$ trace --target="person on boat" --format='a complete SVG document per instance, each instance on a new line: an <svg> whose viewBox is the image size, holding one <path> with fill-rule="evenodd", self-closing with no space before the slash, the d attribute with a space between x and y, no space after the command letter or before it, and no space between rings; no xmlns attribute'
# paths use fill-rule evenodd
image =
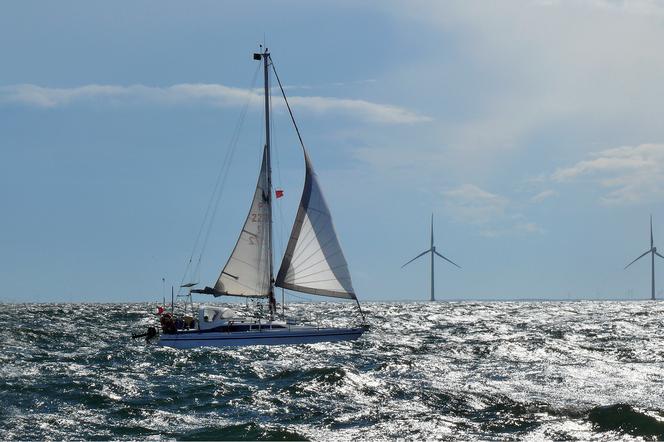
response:
<svg viewBox="0 0 664 442"><path fill-rule="evenodd" d="M193 316L184 316L184 328L186 329L190 329L195 328L195 320Z"/></svg>
<svg viewBox="0 0 664 442"><path fill-rule="evenodd" d="M160 321L162 327L162 331L167 334L172 334L177 332L177 329L175 321L171 313L166 313L161 316Z"/></svg>
<svg viewBox="0 0 664 442"><path fill-rule="evenodd" d="M269 309L270 319L273 320L277 310L276 299L275 299L273 291L270 291L269 296Z"/></svg>

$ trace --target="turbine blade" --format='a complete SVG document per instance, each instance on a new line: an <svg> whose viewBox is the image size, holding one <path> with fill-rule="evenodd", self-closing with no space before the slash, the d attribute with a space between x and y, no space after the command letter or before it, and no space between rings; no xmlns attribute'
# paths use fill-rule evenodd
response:
<svg viewBox="0 0 664 442"><path fill-rule="evenodd" d="M646 255L652 251L650 250L648 250L628 264L625 268L626 269L641 258L645 256Z"/></svg>
<svg viewBox="0 0 664 442"><path fill-rule="evenodd" d="M660 253L656 252L654 253L661 258L663 258L664 260L664 255L663 257Z"/></svg>
<svg viewBox="0 0 664 442"><path fill-rule="evenodd" d="M462 268L461 267L449 259L445 257L436 251L433 252L441 258L458 267L458 268Z"/></svg>
<svg viewBox="0 0 664 442"><path fill-rule="evenodd" d="M652 248L654 243L653 238L652 218L652 213L650 216L650 230L651 248Z"/></svg>
<svg viewBox="0 0 664 442"><path fill-rule="evenodd" d="M430 249L428 250L427 250L418 255L400 267L402 268L409 264L410 263L414 261L420 257L430 252L432 250Z"/></svg>

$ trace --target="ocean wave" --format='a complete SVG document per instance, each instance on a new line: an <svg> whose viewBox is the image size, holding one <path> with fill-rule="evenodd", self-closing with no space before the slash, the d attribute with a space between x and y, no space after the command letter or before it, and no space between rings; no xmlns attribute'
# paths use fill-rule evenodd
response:
<svg viewBox="0 0 664 442"><path fill-rule="evenodd" d="M131 339L131 333L156 321L153 304L4 304L0 311L0 391L0 428L3 439L140 439L163 438L188 439L356 440L398 438L436 440L473 439L585 439L646 438L664 439L664 408L661 399L664 352L657 331L661 329L664 304L595 302L453 303L369 303L371 328L358 342L289 346L178 350L160 347ZM335 303L289 305L292 314L328 325L352 323L351 306Z"/></svg>
<svg viewBox="0 0 664 442"><path fill-rule="evenodd" d="M657 416L640 410L628 404L619 403L606 406L595 407L588 412L587 418L593 425L597 431L616 431L634 436L653 437L659 440L664 439L664 416Z"/></svg>

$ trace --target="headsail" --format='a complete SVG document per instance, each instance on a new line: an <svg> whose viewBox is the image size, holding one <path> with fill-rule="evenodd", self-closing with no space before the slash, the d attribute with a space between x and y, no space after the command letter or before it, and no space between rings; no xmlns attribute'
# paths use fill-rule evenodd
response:
<svg viewBox="0 0 664 442"><path fill-rule="evenodd" d="M240 235L233 251L222 271L214 287L201 290L194 290L195 293L208 293L216 296L227 295L254 297L263 297L268 296L271 288L271 271L270 267L271 251L270 231L271 211L269 181L269 154L266 146L264 150L262 164L252 204Z"/></svg>
<svg viewBox="0 0 664 442"><path fill-rule="evenodd" d="M276 280L275 285L283 288L311 294L343 298L356 299L348 267L335 231L330 213L320 188L310 160L305 150L306 177L303 192L293 228Z"/></svg>

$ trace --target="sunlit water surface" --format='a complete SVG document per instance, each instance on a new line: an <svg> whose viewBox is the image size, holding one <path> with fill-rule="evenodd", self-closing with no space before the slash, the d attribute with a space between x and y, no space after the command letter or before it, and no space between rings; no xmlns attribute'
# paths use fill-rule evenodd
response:
<svg viewBox="0 0 664 442"><path fill-rule="evenodd" d="M348 343L221 349L174 350L131 340L130 335L155 321L152 304L4 304L0 310L0 438L5 439L283 439L338 440L379 438L434 439L569 439L664 438L664 302L443 302L439 303L365 303L370 329L360 340ZM355 318L352 304L321 303L290 305L290 313L326 325L351 323Z"/></svg>

